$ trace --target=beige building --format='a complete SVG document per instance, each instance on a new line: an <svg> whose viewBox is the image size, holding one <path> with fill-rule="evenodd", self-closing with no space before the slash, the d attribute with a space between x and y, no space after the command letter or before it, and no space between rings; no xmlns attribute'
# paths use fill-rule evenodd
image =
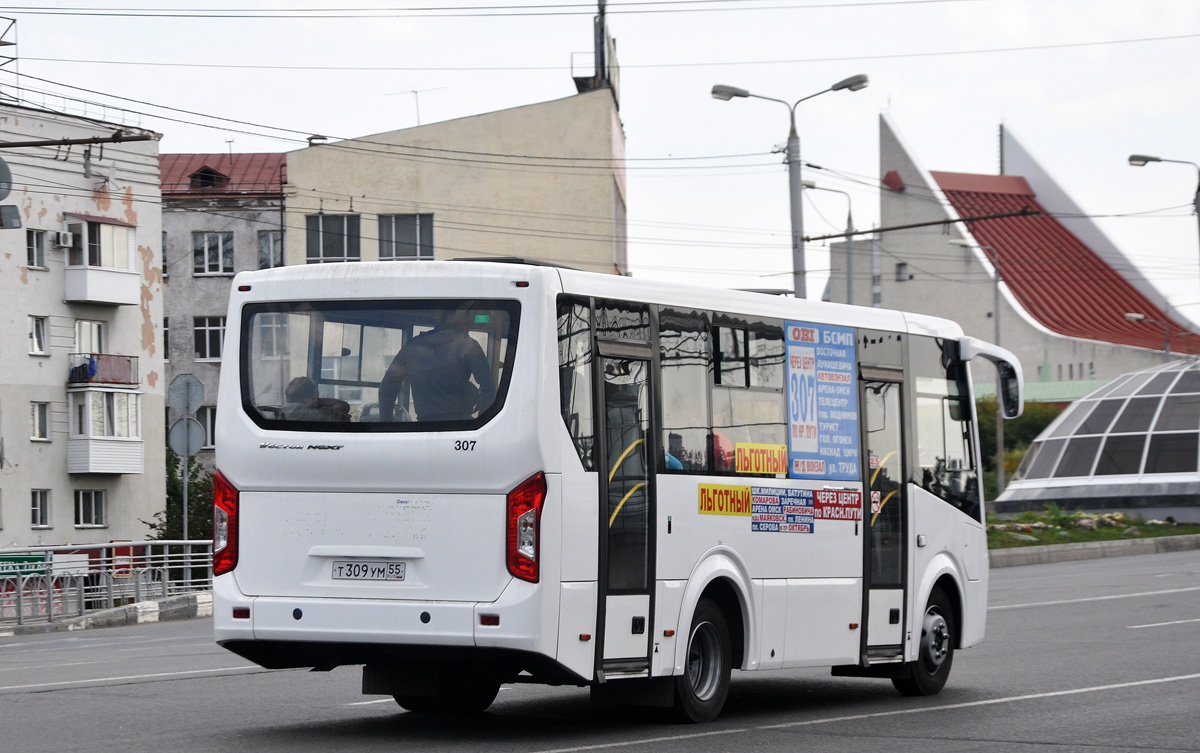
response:
<svg viewBox="0 0 1200 753"><path fill-rule="evenodd" d="M0 107L0 153L13 175L12 192L0 202L15 207L21 226L0 228L0 359L0 547L143 540L149 531L143 522L165 507L164 410L166 381L163 362L161 228L157 133L79 117L8 104Z"/></svg>
<svg viewBox="0 0 1200 753"><path fill-rule="evenodd" d="M383 260L521 257L552 262L591 271L627 274L624 135L612 89L602 88L558 100L323 145L315 136L310 147L287 154L285 259L287 264Z"/></svg>
<svg viewBox="0 0 1200 753"><path fill-rule="evenodd" d="M312 138L313 145L287 154L179 154L162 156L163 225L169 270L165 311L171 328L167 383L180 374L194 374L204 385L204 400L194 413L207 432L199 460L211 467L218 437L212 432L229 287L236 272L285 265L334 262L518 257L608 273L627 274L624 155L624 137L613 88L585 81L584 92L564 99L334 143Z"/></svg>

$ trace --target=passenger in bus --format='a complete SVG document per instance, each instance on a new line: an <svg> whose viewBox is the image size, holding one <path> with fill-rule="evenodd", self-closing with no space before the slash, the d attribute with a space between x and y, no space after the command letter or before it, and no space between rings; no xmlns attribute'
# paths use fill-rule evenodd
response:
<svg viewBox="0 0 1200 753"><path fill-rule="evenodd" d="M379 390L380 421L392 421L396 399L406 386L411 390L417 421L469 420L478 411L486 410L493 402L495 395L495 383L490 365L482 348L467 332L473 315L469 304L441 312L441 320L437 327L414 338L397 353L380 383Z"/></svg>
<svg viewBox="0 0 1200 753"><path fill-rule="evenodd" d="M319 396L317 384L308 376L299 376L290 381L285 390L286 402L282 410L285 419L295 421L350 421L350 406L346 401L334 398L324 398Z"/></svg>

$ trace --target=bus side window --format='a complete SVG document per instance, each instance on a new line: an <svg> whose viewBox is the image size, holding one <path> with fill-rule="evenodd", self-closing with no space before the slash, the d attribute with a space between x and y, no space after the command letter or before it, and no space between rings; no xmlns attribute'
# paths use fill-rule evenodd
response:
<svg viewBox="0 0 1200 753"><path fill-rule="evenodd" d="M973 434L972 415L966 384L966 365L958 359L957 342L918 336L909 338L911 368L915 380L916 403L917 462L914 482L977 520L980 515L980 494L976 461L971 449L971 439Z"/></svg>
<svg viewBox="0 0 1200 753"><path fill-rule="evenodd" d="M706 473L710 470L709 414L706 396L712 363L709 347L709 332L705 314L695 311L681 311L663 308L659 316L659 335L662 408L662 468L665 472Z"/></svg>
<svg viewBox="0 0 1200 753"><path fill-rule="evenodd" d="M740 320L727 327L724 322L718 322L714 343L717 348L717 378L711 391L714 471L733 472L738 445L749 444L785 446L787 442L786 399L784 392L784 343L781 323Z"/></svg>
<svg viewBox="0 0 1200 753"><path fill-rule="evenodd" d="M594 452L594 430L592 392L592 379L591 310L586 303L563 298L558 301L558 335L560 402L562 417L584 469L590 471L595 469Z"/></svg>

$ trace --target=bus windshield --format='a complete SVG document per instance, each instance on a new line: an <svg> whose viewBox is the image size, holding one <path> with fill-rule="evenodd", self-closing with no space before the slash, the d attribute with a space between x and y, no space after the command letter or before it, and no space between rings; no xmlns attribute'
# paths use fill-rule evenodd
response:
<svg viewBox="0 0 1200 753"><path fill-rule="evenodd" d="M434 300L266 303L247 306L242 319L242 373L243 403L251 418L261 426L273 429L359 431L472 428L483 424L500 409L507 388L520 310L517 301Z"/></svg>

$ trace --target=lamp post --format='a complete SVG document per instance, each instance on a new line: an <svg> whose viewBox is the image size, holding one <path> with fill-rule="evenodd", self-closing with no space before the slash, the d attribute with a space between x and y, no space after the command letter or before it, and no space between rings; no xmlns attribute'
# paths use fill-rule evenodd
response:
<svg viewBox="0 0 1200 753"><path fill-rule="evenodd" d="M844 191L819 186L813 181L802 181L802 186L807 189L817 190L838 193L846 197L848 204L845 238L846 250L846 304L853 304L853 250L851 244L855 230L852 215L852 201L850 195Z"/></svg>
<svg viewBox="0 0 1200 753"><path fill-rule="evenodd" d="M992 251L994 260L993 295L994 345L1001 345L1000 310L1000 289L1001 275L999 263L1000 252L997 248L986 245L977 245L963 239L952 239L947 242L951 245L967 248L978 248ZM996 416L996 432L997 454L996 458L997 474L997 494L1003 491L1006 484L1004 464L1004 417L1001 399L1001 384L997 373L996 390L997 411Z"/></svg>
<svg viewBox="0 0 1200 753"><path fill-rule="evenodd" d="M1193 207L1198 219L1198 231L1200 231L1200 165L1191 161L1168 159L1148 155L1134 154L1129 156L1128 160L1130 165L1135 166L1142 167L1152 162L1163 162L1181 164L1188 164L1197 169L1198 177L1197 188L1194 197Z"/></svg>
<svg viewBox="0 0 1200 753"><path fill-rule="evenodd" d="M1165 360L1170 361L1170 325L1166 322L1146 317L1143 313L1130 312L1125 314L1125 319L1132 322L1146 322L1161 325L1164 329L1165 337L1164 346Z"/></svg>
<svg viewBox="0 0 1200 753"><path fill-rule="evenodd" d="M794 294L796 298L806 298L806 271L803 244L803 221L801 201L803 188L800 173L801 167L798 138L795 121L795 108L802 102L828 92L842 90L857 91L868 86L869 80L865 74L859 74L842 80L823 90L797 100L790 104L784 100L754 94L744 89L720 84L713 86L711 93L713 98L725 101L735 98L756 98L780 103L789 108L790 120L790 129L787 142L786 159L789 175L789 191L791 206L791 218Z"/></svg>

